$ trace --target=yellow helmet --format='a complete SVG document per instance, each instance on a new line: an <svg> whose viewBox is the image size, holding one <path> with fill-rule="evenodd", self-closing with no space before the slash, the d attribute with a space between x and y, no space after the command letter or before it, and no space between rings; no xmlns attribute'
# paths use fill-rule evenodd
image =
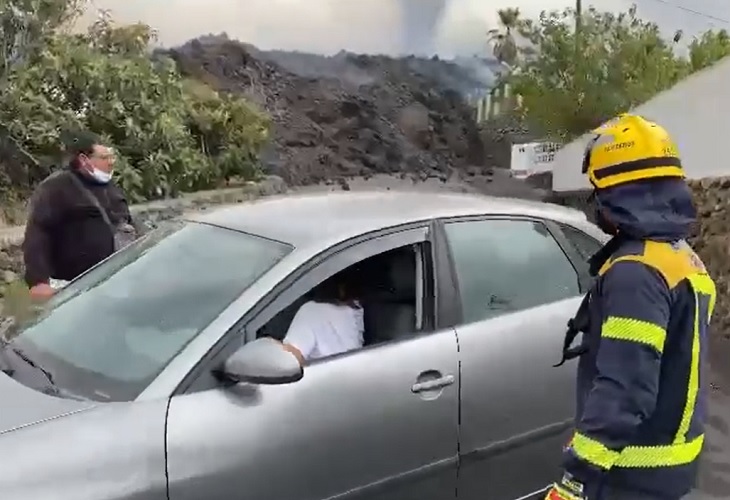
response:
<svg viewBox="0 0 730 500"><path fill-rule="evenodd" d="M685 178L678 153L677 146L664 128L638 115L623 114L592 131L595 136L586 147L582 169L596 189L602 189L640 180L665 177Z"/></svg>

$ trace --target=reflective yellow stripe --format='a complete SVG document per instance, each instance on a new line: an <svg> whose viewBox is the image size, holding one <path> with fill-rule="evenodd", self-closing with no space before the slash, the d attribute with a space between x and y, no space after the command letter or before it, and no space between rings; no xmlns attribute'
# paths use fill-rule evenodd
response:
<svg viewBox="0 0 730 500"><path fill-rule="evenodd" d="M699 295L695 289L694 295L695 299L691 361L687 391L686 401L679 427L674 442L676 444L686 443L686 436L690 426L695 407L699 386L699 357L700 349L699 326Z"/></svg>
<svg viewBox="0 0 730 500"><path fill-rule="evenodd" d="M707 273L703 264L688 245L676 245L660 242L645 241L644 254L624 256L607 261L598 273L603 276L615 263L623 261L635 261L649 266L661 274L671 291L684 280L688 281L693 291L695 309L693 323L691 361L686 388L678 386L677 391L685 392L685 403L681 420L672 444L652 446L629 446L619 452L608 449L599 442L579 433L574 434L573 449L578 457L601 468L608 469L613 467L628 468L649 468L677 466L691 463L700 455L704 441L704 435L687 439L698 398L700 369L701 329L707 327L716 305L716 285ZM651 345L661 352L667 333L656 325L626 318L611 318L602 325L602 336L643 343ZM701 314L701 301L709 299L707 317Z"/></svg>
<svg viewBox="0 0 730 500"><path fill-rule="evenodd" d="M714 310L716 299L716 286L710 275L703 273L699 273L688 276L691 285L695 292L709 296L708 321L712 315Z"/></svg>
<svg viewBox="0 0 730 500"><path fill-rule="evenodd" d="M693 336L691 356L691 361L686 400L685 406L680 424L674 442L676 444L685 443L693 415L699 390L700 352L701 347L700 330L700 294L707 295L710 302L708 308L708 321L714 307L715 293L715 285L708 275L699 273L687 276L694 293L695 306L693 328Z"/></svg>
<svg viewBox="0 0 730 500"><path fill-rule="evenodd" d="M600 443L580 433L575 433L572 442L572 447L575 454L584 461L606 470L616 467L627 468L648 468L678 466L693 462L700 454L704 441L704 434L687 443L655 446L630 446L619 452L611 450Z"/></svg>
<svg viewBox="0 0 730 500"><path fill-rule="evenodd" d="M580 433L576 433L573 438L571 445L574 452L578 457L589 463L597 466L603 469L607 470L611 469L619 458L619 452L614 451L609 449L599 442L588 437Z"/></svg>
<svg viewBox="0 0 730 500"><path fill-rule="evenodd" d="M646 468L680 466L691 463L696 460L702 450L704 442L704 434L686 443L658 446L648 446L644 447L636 446L631 446L624 449L615 465L616 467L633 468Z"/></svg>
<svg viewBox="0 0 730 500"><path fill-rule="evenodd" d="M645 344L650 346L661 353L663 349L666 337L666 330L655 324L637 319L611 316L603 324L601 337Z"/></svg>

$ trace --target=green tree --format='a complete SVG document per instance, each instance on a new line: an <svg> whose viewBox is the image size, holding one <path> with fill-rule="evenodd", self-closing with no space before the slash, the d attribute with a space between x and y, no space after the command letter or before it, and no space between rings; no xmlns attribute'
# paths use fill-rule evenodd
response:
<svg viewBox="0 0 730 500"><path fill-rule="evenodd" d="M691 72L711 64L730 53L730 46L726 32L709 32L690 43L689 57L679 57L676 42L681 36L668 40L664 38L655 24L644 21L636 16L636 7L632 8L618 15L590 9L583 13L580 56L576 58L575 11L571 9L543 13L537 20L524 20L520 25L520 32L532 45L532 53L521 58L517 69L508 77L515 92L522 96L521 114L530 124L554 139L567 140L581 134L614 116L648 100L656 94L672 86Z"/></svg>
<svg viewBox="0 0 730 500"><path fill-rule="evenodd" d="M498 60L512 66L517 62L518 50L515 36L515 32L519 26L521 21L519 8L508 8L498 10L499 27L488 31L489 39L493 47L493 54Z"/></svg>
<svg viewBox="0 0 730 500"><path fill-rule="evenodd" d="M5 80L12 68L22 63L29 57L43 49L49 37L53 36L57 30L65 26L79 14L83 0L0 0L0 80Z"/></svg>
<svg viewBox="0 0 730 500"><path fill-rule="evenodd" d="M152 56L149 48L156 35L147 25L116 26L107 16L103 16L83 34L68 34L57 29L44 35L40 48L28 54L23 63L10 68L6 91L0 94L0 130L24 154L0 154L0 160L6 167L12 164L13 175L6 176L6 187L26 191L49 172L51 165L58 165L62 155L61 138L64 131L73 128L87 128L103 136L120 154L117 165L118 181L132 199L139 200L215 187L230 177L255 178L258 174L258 153L268 138L268 119L239 97L218 94L211 89L192 91L171 60Z"/></svg>
<svg viewBox="0 0 730 500"><path fill-rule="evenodd" d="M693 40L689 46L689 61L691 71L697 71L705 68L711 65L730 54L730 36L726 30L712 31L714 30L708 30L699 37Z"/></svg>
<svg viewBox="0 0 730 500"><path fill-rule="evenodd" d="M81 0L0 0L0 97L18 90L11 86L12 75L21 72L27 61L42 51L50 38L80 13ZM5 197L9 194L6 188L22 176L21 163L35 164L35 157L24 148L10 131L11 124L4 120L0 120L0 187Z"/></svg>

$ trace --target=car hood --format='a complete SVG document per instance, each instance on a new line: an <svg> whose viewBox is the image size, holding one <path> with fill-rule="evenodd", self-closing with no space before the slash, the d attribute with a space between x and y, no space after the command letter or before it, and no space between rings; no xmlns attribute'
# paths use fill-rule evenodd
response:
<svg viewBox="0 0 730 500"><path fill-rule="evenodd" d="M72 400L48 395L25 386L7 375L0 373L0 435L21 427L25 427L39 422L57 418L89 409L95 406L95 402Z"/></svg>

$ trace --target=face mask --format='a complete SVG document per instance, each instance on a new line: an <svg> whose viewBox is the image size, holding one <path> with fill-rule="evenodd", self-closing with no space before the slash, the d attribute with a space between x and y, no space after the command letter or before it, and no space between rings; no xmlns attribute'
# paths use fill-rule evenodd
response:
<svg viewBox="0 0 730 500"><path fill-rule="evenodd" d="M100 183L105 184L111 181L112 176L112 172L105 172L95 168L92 168L90 172L91 177Z"/></svg>

